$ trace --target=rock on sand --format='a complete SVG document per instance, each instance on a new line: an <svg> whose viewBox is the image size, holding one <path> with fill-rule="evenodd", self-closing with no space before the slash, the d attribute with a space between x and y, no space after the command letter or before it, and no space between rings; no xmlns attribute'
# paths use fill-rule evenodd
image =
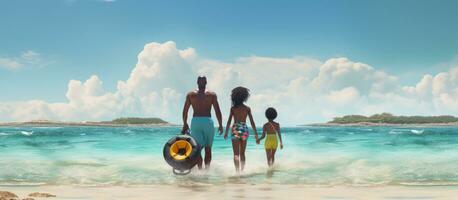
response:
<svg viewBox="0 0 458 200"><path fill-rule="evenodd" d="M33 192L35 193L31 193L27 196L32 197L56 197L56 195L51 194L47 193Z"/></svg>
<svg viewBox="0 0 458 200"><path fill-rule="evenodd" d="M7 191L0 191L0 200L17 200L18 198L19 197L15 194Z"/></svg>

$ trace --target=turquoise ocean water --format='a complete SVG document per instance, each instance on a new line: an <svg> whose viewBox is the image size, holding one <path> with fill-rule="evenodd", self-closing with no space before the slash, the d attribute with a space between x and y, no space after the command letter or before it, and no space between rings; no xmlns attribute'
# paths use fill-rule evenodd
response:
<svg viewBox="0 0 458 200"><path fill-rule="evenodd" d="M232 159L232 148L229 140L225 141L222 137L215 137L212 167L207 173L195 171L190 175L182 177L173 175L170 168L163 159L162 154L163 145L171 137L179 132L180 127L156 127L152 128L136 127L0 127L0 185L52 185L57 184L80 185L144 185L167 184L226 184L231 183L254 184L270 183L277 184L326 185L354 185L358 186L375 185L458 185L458 127L416 127L412 128L400 127L298 127L282 128L285 149L278 151L274 170L268 170L263 145L256 145L251 137L247 149L246 171L240 176L235 175Z"/></svg>

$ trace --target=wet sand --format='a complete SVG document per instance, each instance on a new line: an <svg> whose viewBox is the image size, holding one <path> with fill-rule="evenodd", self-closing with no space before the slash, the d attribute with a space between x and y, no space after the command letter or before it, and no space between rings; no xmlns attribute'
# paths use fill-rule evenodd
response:
<svg viewBox="0 0 458 200"><path fill-rule="evenodd" d="M0 191L9 191L18 195L22 199L32 192L43 192L57 195L57 197L39 198L33 198L37 200L44 199L60 199L64 200L85 199L121 199L132 200L147 199L170 200L184 199L189 200L239 199L262 200L277 199L300 200L306 199L311 200L381 200L458 200L458 186L391 186L369 187L348 187L344 186L328 187L320 187L297 185L257 185L231 184L230 185L170 186L172 185L163 186L159 185L149 186L137 186L127 187L123 186L103 187L58 186L12 186L4 187L0 186Z"/></svg>

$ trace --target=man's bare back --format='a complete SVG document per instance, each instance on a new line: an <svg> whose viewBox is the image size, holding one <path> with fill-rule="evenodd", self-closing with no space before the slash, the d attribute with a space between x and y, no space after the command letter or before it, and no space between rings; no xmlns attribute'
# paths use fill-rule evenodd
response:
<svg viewBox="0 0 458 200"><path fill-rule="evenodd" d="M187 99L188 101L191 105L193 109L193 116L196 117L210 117L211 115L211 110L212 106L215 102L216 98L216 94L213 92L208 91L202 92L200 92L197 90L190 92L187 95Z"/></svg>

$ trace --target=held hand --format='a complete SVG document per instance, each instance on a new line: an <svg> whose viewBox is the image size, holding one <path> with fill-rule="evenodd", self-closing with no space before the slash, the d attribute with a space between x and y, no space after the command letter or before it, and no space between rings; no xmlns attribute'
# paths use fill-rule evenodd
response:
<svg viewBox="0 0 458 200"><path fill-rule="evenodd" d="M189 127L187 123L183 124L183 125L181 133L184 134L186 133L187 130L188 132L189 128Z"/></svg>
<svg viewBox="0 0 458 200"><path fill-rule="evenodd" d="M281 142L280 146L280 149L283 149L283 144Z"/></svg>
<svg viewBox="0 0 458 200"><path fill-rule="evenodd" d="M228 134L226 132L224 135L224 139L227 140Z"/></svg>
<svg viewBox="0 0 458 200"><path fill-rule="evenodd" d="M258 144L260 144L260 140L258 139L256 139L256 144L260 145Z"/></svg>
<svg viewBox="0 0 458 200"><path fill-rule="evenodd" d="M223 127L221 126L219 126L218 131L219 131L219 135L221 135L223 132Z"/></svg>

